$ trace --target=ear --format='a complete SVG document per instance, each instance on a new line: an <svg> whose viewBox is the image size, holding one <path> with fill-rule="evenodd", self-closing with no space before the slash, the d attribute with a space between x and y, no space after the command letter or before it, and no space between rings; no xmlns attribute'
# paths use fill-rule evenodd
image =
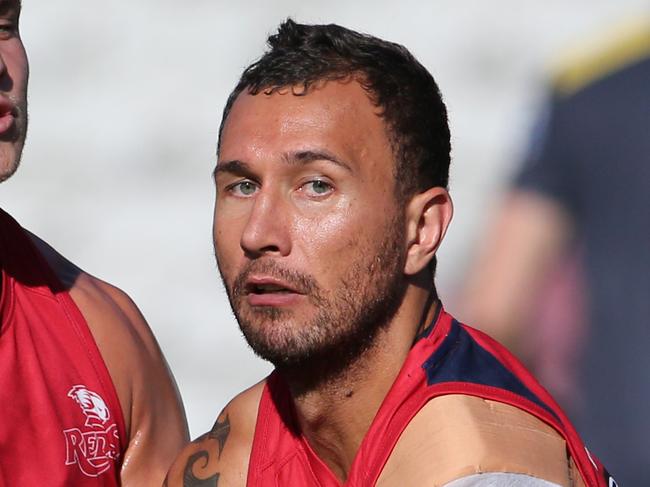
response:
<svg viewBox="0 0 650 487"><path fill-rule="evenodd" d="M425 268L433 258L443 239L453 214L453 205L449 193L443 187L434 187L413 197L406 207L406 214L407 254L404 271L408 275L415 275Z"/></svg>

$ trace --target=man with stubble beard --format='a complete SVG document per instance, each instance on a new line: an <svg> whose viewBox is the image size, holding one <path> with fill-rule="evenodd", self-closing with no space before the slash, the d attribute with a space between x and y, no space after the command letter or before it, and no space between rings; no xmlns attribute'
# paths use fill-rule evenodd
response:
<svg viewBox="0 0 650 487"><path fill-rule="evenodd" d="M235 397L220 414L212 430L188 445L169 472L167 486L356 486L431 485L606 486L608 481L603 466L590 457L571 425L552 399L507 351L484 335L454 320L442 307L434 286L435 256L452 216L452 203L447 191L450 145L446 110L433 77L404 47L334 25L300 25L288 19L268 41L270 49L243 73L224 110L215 172L216 192L214 239L219 269L237 320L253 351L276 366L268 378Z"/></svg>
<svg viewBox="0 0 650 487"><path fill-rule="evenodd" d="M82 271L38 238L25 230L8 214L0 209L0 485L70 487L160 485L169 466L184 444L188 435L183 409L176 387L159 348L146 322L133 302L122 291ZM9 178L18 166L27 130L27 102L28 62L18 29L21 6L20 0L0 0L0 181Z"/></svg>

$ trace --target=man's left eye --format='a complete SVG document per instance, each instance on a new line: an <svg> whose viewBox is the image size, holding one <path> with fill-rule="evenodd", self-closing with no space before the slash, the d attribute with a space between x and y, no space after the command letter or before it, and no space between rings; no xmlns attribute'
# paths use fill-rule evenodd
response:
<svg viewBox="0 0 650 487"><path fill-rule="evenodd" d="M325 181L321 180L314 180L310 181L303 186L309 193L316 195L324 195L332 191L333 187Z"/></svg>
<svg viewBox="0 0 650 487"><path fill-rule="evenodd" d="M16 25L13 23L8 22L4 21L6 22L0 22L0 34L4 37L9 37L13 35L15 33L16 29Z"/></svg>

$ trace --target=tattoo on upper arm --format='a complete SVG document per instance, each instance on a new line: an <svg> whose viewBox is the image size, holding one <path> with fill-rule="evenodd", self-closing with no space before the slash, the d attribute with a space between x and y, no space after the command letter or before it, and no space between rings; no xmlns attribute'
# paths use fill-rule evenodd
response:
<svg viewBox="0 0 650 487"><path fill-rule="evenodd" d="M183 475L183 487L218 487L219 473L215 473L215 474L205 478L199 478L194 475L193 468L195 464L201 460L203 460L203 464L199 467L203 469L206 468L209 462L209 452L203 450L193 454L188 460Z"/></svg>
<svg viewBox="0 0 650 487"><path fill-rule="evenodd" d="M211 451L205 449L197 452L190 456L185 466L183 477L183 487L218 487L218 483L220 474L217 472L212 475L203 478L197 477L194 473L194 466L201 462L198 466L199 470L205 470L210 462ZM196 442L201 442L207 440L216 440L218 444L217 458L220 458L230 431L230 422L227 414L221 423L218 418L211 430L197 439Z"/></svg>
<svg viewBox="0 0 650 487"><path fill-rule="evenodd" d="M210 432L206 433L208 438L217 440L219 448L218 457L220 458L222 452L224 447L225 447L225 443L230 432L230 422L227 413L223 422L219 422L219 418L218 417Z"/></svg>

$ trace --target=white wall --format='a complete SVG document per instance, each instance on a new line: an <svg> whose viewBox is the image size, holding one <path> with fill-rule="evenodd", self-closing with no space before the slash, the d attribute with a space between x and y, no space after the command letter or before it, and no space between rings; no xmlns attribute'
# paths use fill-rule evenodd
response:
<svg viewBox="0 0 650 487"><path fill-rule="evenodd" d="M515 0L473 1L307 1L131 0L23 0L22 34L31 59L30 132L20 172L0 188L0 205L84 269L123 288L136 300L151 324L174 371L184 397L193 437L208 429L230 396L264 376L269 367L254 357L245 344L232 317L216 271L211 245L212 182L216 136L223 102L244 67L262 53L265 38L287 15L304 22L335 22L404 44L435 74L449 107L454 143L452 190L456 206L455 222L440 255L439 286L443 297L451 295L467 266L478 235L499 195L493 191L501 184L524 141L533 108L540 98L545 64L570 43L648 7L646 0L590 0L523 2Z"/></svg>

